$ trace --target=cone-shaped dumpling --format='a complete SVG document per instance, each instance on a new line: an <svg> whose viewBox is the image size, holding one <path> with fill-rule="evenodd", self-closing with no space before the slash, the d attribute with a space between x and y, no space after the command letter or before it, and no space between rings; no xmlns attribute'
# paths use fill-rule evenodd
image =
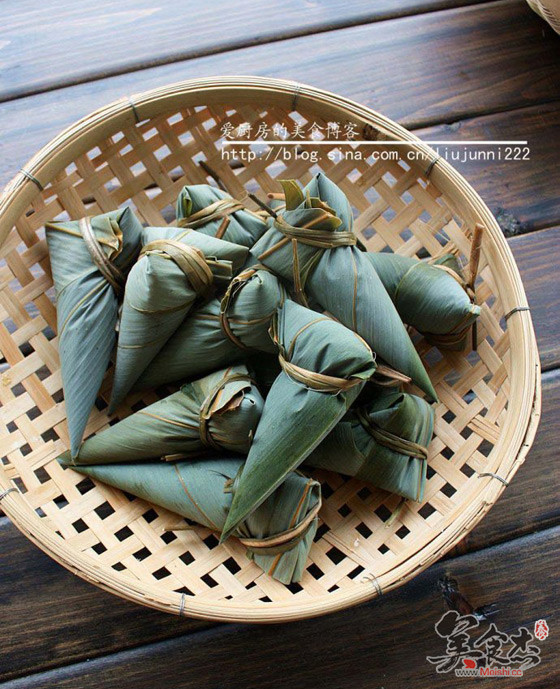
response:
<svg viewBox="0 0 560 689"><path fill-rule="evenodd" d="M230 363L242 360L254 350L269 352L275 352L276 348L268 333L272 317L285 298L285 291L278 279L267 270L252 268L242 272L233 279L221 302L214 299L189 314L139 379L136 388L141 389L190 378Z"/></svg>
<svg viewBox="0 0 560 689"><path fill-rule="evenodd" d="M425 335L428 340L443 349L464 349L467 332L480 313L480 307L473 303L474 293L468 288L457 260L452 254L447 254L432 262L427 262L414 258L391 253L367 253L366 256L375 269L386 289L403 321Z"/></svg>
<svg viewBox="0 0 560 689"><path fill-rule="evenodd" d="M244 247L188 230L149 227L143 231L143 245L139 259L131 270L126 284L120 324L110 412L122 401L138 378L180 325L198 297L207 297L215 283L228 284L233 274L239 270L245 261L248 250Z"/></svg>
<svg viewBox="0 0 560 689"><path fill-rule="evenodd" d="M363 339L340 323L288 300L278 311L278 316L273 323L273 331L278 344L280 361L283 369L267 395L261 419L245 465L235 488L232 506L224 530L223 539L227 538L241 521L265 500L290 472L296 468L331 430L344 415L376 368L371 349Z"/></svg>
<svg viewBox="0 0 560 689"><path fill-rule="evenodd" d="M306 465L321 468L356 477L371 484L410 499L419 501L423 499L427 465L427 448L433 435L434 415L432 407L419 397L399 392L384 393L364 407L351 410L347 415L307 458Z"/></svg>
<svg viewBox="0 0 560 689"><path fill-rule="evenodd" d="M255 213L220 189L209 185L186 185L180 192L177 200L176 211L179 226L195 229L205 234L224 239L250 248L267 230L267 225L261 213Z"/></svg>
<svg viewBox="0 0 560 689"><path fill-rule="evenodd" d="M399 372L408 376L433 400L437 399L432 383L396 310L377 274L363 252L356 247L356 238L352 231L352 216L350 207L344 193L323 174L318 174L302 191L294 180L282 182L286 197L286 210L274 220L273 225L251 250L254 257L281 277L293 283L297 299L304 302L306 293L338 320L362 336L380 358Z"/></svg>
<svg viewBox="0 0 560 689"><path fill-rule="evenodd" d="M46 223L46 234L56 295L60 361L71 450L74 455L78 451L88 419L105 374L116 339L115 327L118 319L118 297L124 285L125 277L140 249L142 226L129 207L78 221Z"/></svg>
<svg viewBox="0 0 560 689"><path fill-rule="evenodd" d="M129 416L100 433L86 440L72 463L81 465L88 464L117 463L155 458L175 459L203 454L210 449L247 453L262 412L263 400L243 364L216 372L191 383L183 385L180 390Z"/></svg>
<svg viewBox="0 0 560 689"><path fill-rule="evenodd" d="M130 464L116 464L71 467L77 471L162 507L220 533L231 504L230 485L234 482L243 462L238 458L210 458L176 463L153 462ZM278 489L256 510L237 526L234 534L247 549L247 556L268 574L283 583L288 584L301 579L317 527L317 514L321 503L320 484L293 471Z"/></svg>

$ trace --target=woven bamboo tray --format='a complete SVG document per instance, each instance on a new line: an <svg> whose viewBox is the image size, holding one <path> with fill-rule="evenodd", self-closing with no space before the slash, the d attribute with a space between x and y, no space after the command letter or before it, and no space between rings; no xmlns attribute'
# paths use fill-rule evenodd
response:
<svg viewBox="0 0 560 689"><path fill-rule="evenodd" d="M467 534L495 502L522 463L535 435L540 406L539 363L533 329L521 280L510 251L493 216L475 192L456 171L408 131L370 109L336 95L288 81L251 77L227 77L187 81L117 101L77 122L40 151L9 184L0 203L0 348L6 361L0 374L1 434L0 496L2 508L24 534L60 563L83 578L126 599L172 613L223 621L274 622L318 615L365 601L404 583L440 557ZM52 283L43 226L47 220L97 214L131 203L143 221L157 226L172 220L174 200L183 184L212 182L213 171L234 197L278 191L275 178L296 178L306 182L321 168L346 192L357 214L356 230L370 251L389 249L408 255L435 255L448 248L467 258L475 222L486 228L476 294L482 307L476 353L441 353L419 338L417 344L440 396L423 504L407 502L396 519L390 520L399 498L327 472L320 473L324 499L319 530L302 583L284 587L246 559L243 547L234 539L219 547L216 536L206 529L170 531L178 517L58 466L55 458L69 447L58 357ZM364 161L330 160L326 155L337 143L305 148L321 152L317 165L303 159L282 163L263 158L231 165L220 157L223 123L284 124L298 121L326 126L330 121L353 125L360 139L378 142L406 139L409 145L369 144L362 146ZM108 423L106 411L110 383L107 379L86 433L100 432ZM129 408L156 400L156 392L129 397ZM367 158L376 151L388 160Z"/></svg>

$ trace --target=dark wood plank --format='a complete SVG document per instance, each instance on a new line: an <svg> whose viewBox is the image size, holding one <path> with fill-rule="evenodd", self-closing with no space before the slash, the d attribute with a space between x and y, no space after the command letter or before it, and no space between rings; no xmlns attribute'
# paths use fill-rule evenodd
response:
<svg viewBox="0 0 560 689"><path fill-rule="evenodd" d="M560 366L560 274L558 270L560 263L560 227L557 227L513 238L509 242L520 271L530 306L543 370L548 370Z"/></svg>
<svg viewBox="0 0 560 689"><path fill-rule="evenodd" d="M0 663L0 682L12 677L35 672L42 668L54 667L182 634L208 627L210 623L171 616L126 602L85 582L61 567L20 534L5 516L0 521L0 601L1 615L0 636L2 647Z"/></svg>
<svg viewBox="0 0 560 689"><path fill-rule="evenodd" d="M514 634L521 625L532 631L537 618L546 618L553 631L547 640L539 642L542 663L526 672L523 679L500 680L508 686L549 687L557 685L560 675L557 659L560 648L560 636L554 632L553 620L560 614L560 604L555 585L560 555L560 527L436 565L403 587L361 607L317 619L264 627L233 625L220 626L203 633L158 643L2 685L4 689L52 689L82 689L175 687L187 688L268 689L291 687L314 689L321 684L338 689L401 689L405 687L457 687L458 681L453 673L438 675L425 658L445 653L445 642L435 634L434 625L445 610L437 584L443 574L456 578L463 593L474 606L496 602L500 612L493 619L501 631Z"/></svg>
<svg viewBox="0 0 560 689"><path fill-rule="evenodd" d="M0 151L0 184L4 184L35 152L62 129L89 112L117 98L170 82L203 75L236 74L254 74L293 79L328 89L367 104L410 127L426 126L439 122L450 122L490 111L497 111L560 99L560 53L557 49L557 35L521 1L515 0L391 20L258 46L161 66L4 103L0 108L0 129L3 133ZM540 124L546 140L551 138L545 122ZM80 50L78 45L71 47L73 55Z"/></svg>
<svg viewBox="0 0 560 689"><path fill-rule="evenodd" d="M484 2L489 0L402 0L397 4L393 0L330 2L300 2L296 0L270 0L265 3L254 0L239 0L233 3L222 0L194 5L190 0L176 0L171 6L149 0L83 0L79 3L68 0L57 1L55 12L51 3L38 3L33 0L4 0L2 4L4 20L0 29L0 45L3 73L0 89L0 100L15 98L73 83L81 83L106 76L257 44L391 18Z"/></svg>
<svg viewBox="0 0 560 689"><path fill-rule="evenodd" d="M55 563L27 540L4 518L0 524L0 604L2 608L0 680L51 668L203 629L208 625L192 620L174 618L121 601L72 575ZM543 414L540 428L534 447L510 486L480 524L455 550L455 554L476 550L558 524L560 520L560 507L558 503L560 480L557 469L558 426L556 421L560 412L560 370L545 374ZM191 639L181 641L185 651L190 647ZM402 639L403 647L408 649L409 637ZM405 589L416 590L414 582L406 585ZM447 564L438 566L439 570L451 566ZM369 613L377 619L376 609ZM33 612L31 625L29 611Z"/></svg>
<svg viewBox="0 0 560 689"><path fill-rule="evenodd" d="M438 151L471 182L489 206L508 236L551 225L560 219L560 195L554 188L558 189L559 179L557 168L560 157L560 104L552 103L519 110L464 120L455 124L438 126L418 131L418 135L425 140L445 141L452 140L527 140L530 159L525 161L525 147L487 146L474 148L437 146ZM487 155L495 155L495 160L487 159Z"/></svg>

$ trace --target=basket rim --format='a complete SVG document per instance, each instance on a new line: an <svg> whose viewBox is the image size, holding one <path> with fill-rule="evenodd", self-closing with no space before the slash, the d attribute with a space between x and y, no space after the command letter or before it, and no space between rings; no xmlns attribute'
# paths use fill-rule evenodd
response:
<svg viewBox="0 0 560 689"><path fill-rule="evenodd" d="M529 310L520 310L509 321L511 356L516 361L510 372L511 392L507 417L499 439L488 457L488 471L495 474L503 458L509 458L503 480L494 480L492 475L481 477L480 488L474 493L468 506L460 505L441 531L392 568L376 576L366 577L354 586L315 598L290 602L273 602L258 605L202 600L142 582L136 582L109 568L102 568L87 554L73 549L50 529L28 504L23 493L12 491L3 495L2 507L18 529L52 558L83 579L123 598L163 611L218 621L249 622L280 622L317 616L369 600L410 580L449 550L473 528L496 501L525 458L534 438L540 417L541 395L540 366L535 336ZM14 224L44 185L102 135L113 131L116 126L132 125L166 111L180 103L182 107L206 104L212 99L246 100L249 92L265 103L267 98L292 109L300 101L337 111L374 128L389 138L410 141L410 149L420 151L430 163L423 172L446 197L446 202L472 223L481 222L486 228L483 250L490 264L499 262L506 271L508 280L499 281L498 290L506 312L528 306L520 275L509 247L492 213L467 181L448 163L414 134L368 107L346 98L315 87L288 80L249 76L224 76L186 80L117 100L93 112L71 125L45 145L8 184L0 198L0 246L4 243ZM0 493L14 487L0 466Z"/></svg>

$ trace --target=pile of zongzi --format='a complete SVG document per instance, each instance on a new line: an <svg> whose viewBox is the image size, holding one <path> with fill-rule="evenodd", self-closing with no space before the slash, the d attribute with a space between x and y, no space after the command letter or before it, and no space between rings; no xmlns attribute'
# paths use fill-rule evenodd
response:
<svg viewBox="0 0 560 689"><path fill-rule="evenodd" d="M294 180L282 181L282 193L270 194L270 208L253 211L224 191L208 185L185 186L178 195L176 227L143 227L129 208L75 221L47 223L46 231L57 301L59 347L70 449L58 459L61 464L157 505L219 534L222 541L235 536L247 550L247 556L267 574L286 584L301 580L319 520L321 486L313 477L314 468L337 472L413 501L423 500L429 445L433 432L436 392L410 337L412 328L441 349L463 350L480 310L475 302L473 266L466 276L455 254L445 254L428 261L402 255L364 252L353 231L353 212L343 190L320 173L303 188ZM107 428L93 436L86 427L105 379L110 386L109 412L116 414ZM142 407L142 390L157 389L156 401Z"/></svg>

